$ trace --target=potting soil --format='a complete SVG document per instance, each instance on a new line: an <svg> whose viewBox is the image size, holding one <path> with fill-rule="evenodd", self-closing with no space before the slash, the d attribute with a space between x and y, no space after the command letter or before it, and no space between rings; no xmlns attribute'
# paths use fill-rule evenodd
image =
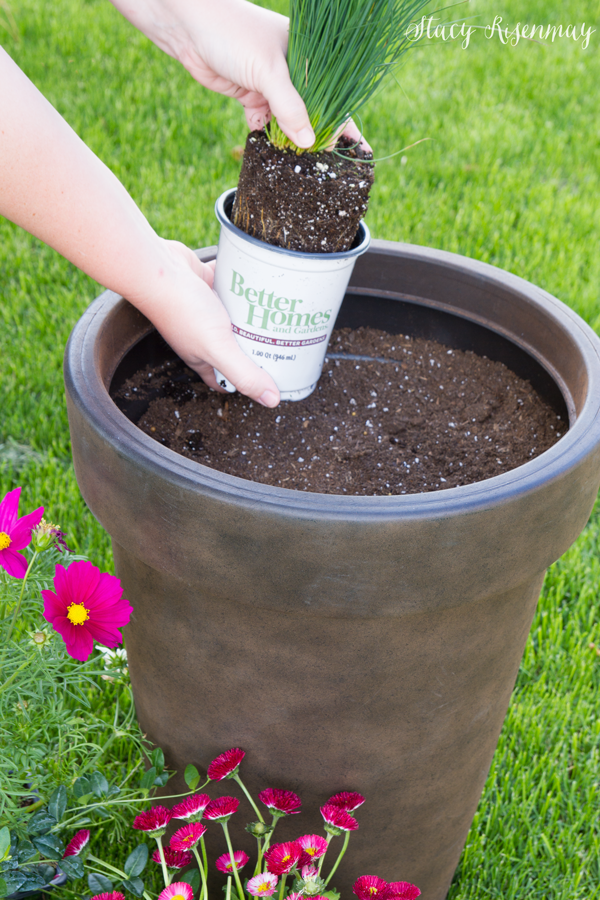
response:
<svg viewBox="0 0 600 900"><path fill-rule="evenodd" d="M170 449L202 464L245 479L290 489L350 495L385 495L429 492L481 481L520 466L551 447L567 431L567 424L528 382L516 376L505 365L467 351L454 350L434 341L387 333L369 328L334 330L319 385L304 401L283 403L269 410L241 395L220 394L211 390L178 359L153 368L147 367L124 384L117 397L154 397L138 424L144 432Z"/></svg>

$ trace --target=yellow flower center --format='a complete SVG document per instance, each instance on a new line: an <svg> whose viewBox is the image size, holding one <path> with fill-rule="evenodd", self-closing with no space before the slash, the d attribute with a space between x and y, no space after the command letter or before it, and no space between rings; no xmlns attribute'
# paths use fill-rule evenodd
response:
<svg viewBox="0 0 600 900"><path fill-rule="evenodd" d="M67 610L67 616L70 622L75 625L80 625L89 619L89 612L82 603L78 604L71 603ZM177 898L172 898L172 900L177 900Z"/></svg>
<svg viewBox="0 0 600 900"><path fill-rule="evenodd" d="M378 888L375 886L370 886L368 889L369 893L372 895L376 895L378 892Z"/></svg>
<svg viewBox="0 0 600 900"><path fill-rule="evenodd" d="M291 858L291 854L287 854L287 855L283 857L282 862L285 863Z"/></svg>
<svg viewBox="0 0 600 900"><path fill-rule="evenodd" d="M259 893L262 892L266 892L271 890L272 886L270 882L266 882L259 885L258 889Z"/></svg>
<svg viewBox="0 0 600 900"><path fill-rule="evenodd" d="M182 894L177 894L172 897L171 900L185 900L185 899Z"/></svg>
<svg viewBox="0 0 600 900"><path fill-rule="evenodd" d="M0 532L0 551L8 548L12 542L10 536L4 532Z"/></svg>

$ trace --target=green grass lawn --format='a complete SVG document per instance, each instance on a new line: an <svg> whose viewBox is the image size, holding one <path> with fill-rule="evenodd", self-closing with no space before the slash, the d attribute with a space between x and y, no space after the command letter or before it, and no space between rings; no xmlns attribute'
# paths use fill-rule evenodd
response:
<svg viewBox="0 0 600 900"><path fill-rule="evenodd" d="M600 330L600 128L597 93L600 82L600 23L597 0L474 1L454 11L484 26L501 15L505 23L582 24L598 28L586 51L571 39L508 46L478 30L465 50L456 40L417 49L392 82L362 114L363 126L377 157L384 157L423 137L432 140L379 164L368 219L374 237L444 248L503 267L549 290ZM600 636L597 615L599 517L596 513L578 543L550 570L492 770L450 896L454 900L493 898L591 898L600 896L597 811L599 728L598 701ZM197 247L216 243L218 232L212 209L217 195L237 181L239 166L231 150L244 142L246 129L241 109L232 101L208 93L132 27L104 0L0 0L0 42L94 151L115 171L159 233ZM49 517L67 531L70 545L104 568L112 566L109 539L84 506L73 475L61 369L68 332L101 288L52 251L6 221L0 220L0 352L1 356L0 493L22 484L24 508L45 504ZM10 25L7 1L18 30ZM14 441L35 453L15 450ZM284 12L285 3L268 4Z"/></svg>

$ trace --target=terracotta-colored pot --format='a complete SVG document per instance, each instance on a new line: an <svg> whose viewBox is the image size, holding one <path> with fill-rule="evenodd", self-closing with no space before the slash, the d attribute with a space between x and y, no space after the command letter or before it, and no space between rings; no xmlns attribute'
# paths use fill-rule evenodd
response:
<svg viewBox="0 0 600 900"><path fill-rule="evenodd" d="M483 787L514 684L546 568L570 546L586 524L600 481L600 341L580 318L549 294L500 269L449 253L376 240L367 254L358 259L338 325L372 325L396 333L418 334L502 360L533 383L570 422L570 429L552 448L518 469L476 484L420 495L383 497L326 495L275 488L229 476L176 455L137 429L110 399L110 386L165 353L147 320L123 299L107 291L90 307L72 332L66 355L66 386L76 474L85 501L113 539L116 571L135 610L125 638L140 724L181 774L190 761L202 768L222 750L238 745L247 751L242 771L250 790L283 786L301 794L305 812L278 825L278 840L322 830L318 808L335 790L358 790L368 798L359 815L360 826L333 882L350 899L352 883L360 873L417 883L425 900L441 900L447 892ZM238 813L231 822L236 850L252 843L242 826L253 817ZM214 793L240 793L230 780ZM226 851L215 827L214 848ZM184 787L180 773L172 786ZM214 247L200 253L211 259Z"/></svg>

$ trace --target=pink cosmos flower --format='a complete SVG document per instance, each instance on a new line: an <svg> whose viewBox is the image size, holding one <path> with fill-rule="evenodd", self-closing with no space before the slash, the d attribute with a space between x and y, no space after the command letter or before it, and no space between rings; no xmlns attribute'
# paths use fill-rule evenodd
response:
<svg viewBox="0 0 600 900"><path fill-rule="evenodd" d="M172 818L183 819L193 822L200 821L205 810L210 802L210 798L208 794L193 794L171 808Z"/></svg>
<svg viewBox="0 0 600 900"><path fill-rule="evenodd" d="M171 811L162 806L158 805L140 813L134 820L132 828L146 832L153 837L160 836L164 833L172 815Z"/></svg>
<svg viewBox="0 0 600 900"><path fill-rule="evenodd" d="M361 794L354 792L348 792L344 791L336 794L327 801L327 805L332 805L348 812L352 812L362 805L365 801L365 799Z"/></svg>
<svg viewBox="0 0 600 900"><path fill-rule="evenodd" d="M216 860L215 864L218 870L228 874L233 871L233 867L230 855L229 853L225 853ZM233 855L237 870L240 871L249 860L249 856L243 851L235 851Z"/></svg>
<svg viewBox="0 0 600 900"><path fill-rule="evenodd" d="M102 573L88 561L74 561L67 569L57 564L54 579L55 593L46 589L41 592L44 599L44 617L63 638L69 655L81 661L86 661L92 652L94 639L112 649L123 642L118 628L128 624L133 608L123 596L120 580L114 576Z"/></svg>
<svg viewBox="0 0 600 900"><path fill-rule="evenodd" d="M319 809L326 824L334 827L343 831L350 831L357 830L359 826L357 821L345 811L336 806L327 804Z"/></svg>
<svg viewBox="0 0 600 900"><path fill-rule="evenodd" d="M388 884L384 900L415 900L421 893L420 889L417 886L407 882L393 882Z"/></svg>
<svg viewBox="0 0 600 900"><path fill-rule="evenodd" d="M185 851L196 845L206 831L206 827L200 823L189 823L176 831L170 840L169 847L176 851Z"/></svg>
<svg viewBox="0 0 600 900"><path fill-rule="evenodd" d="M383 900L386 894L388 883L382 879L376 876L365 875L358 878L353 887L353 893L361 900Z"/></svg>
<svg viewBox="0 0 600 900"><path fill-rule="evenodd" d="M0 567L4 568L10 576L21 579L25 576L28 566L28 562L24 555L18 552L28 546L31 540L31 532L39 523L45 510L41 507L32 512L18 519L18 508L21 489L20 487L6 494L0 504Z"/></svg>
<svg viewBox="0 0 600 900"><path fill-rule="evenodd" d="M86 829L79 830L67 845L63 857L64 858L71 856L77 856L89 842L90 838L90 831Z"/></svg>
<svg viewBox="0 0 600 900"><path fill-rule="evenodd" d="M246 889L251 895L259 897L270 896L275 892L277 886L278 880L276 875L269 873L257 875L247 881Z"/></svg>
<svg viewBox="0 0 600 900"><path fill-rule="evenodd" d="M205 809L204 816L208 821L219 821L228 819L233 814L237 811L239 804L239 800L233 797L227 796L223 796L211 801Z"/></svg>
<svg viewBox="0 0 600 900"><path fill-rule="evenodd" d="M264 858L268 871L272 874L279 875L288 874L297 864L303 852L300 844L296 841L292 841L274 845L265 853Z"/></svg>
<svg viewBox="0 0 600 900"><path fill-rule="evenodd" d="M187 882L175 882L164 888L158 896L158 900L193 900L193 889Z"/></svg>
<svg viewBox="0 0 600 900"><path fill-rule="evenodd" d="M238 748L233 748L220 755L210 763L207 772L209 779L219 781L228 778L233 777L237 772L238 767L245 755L245 751Z"/></svg>
<svg viewBox="0 0 600 900"><path fill-rule="evenodd" d="M298 864L301 867L309 865L312 861L320 858L324 855L328 847L326 839L319 835L305 835L297 839L297 843L301 846L303 852Z"/></svg>
<svg viewBox="0 0 600 900"><path fill-rule="evenodd" d="M260 792L258 796L259 800L271 810L275 816L278 813L284 815L296 814L300 812L301 802L300 797L291 791L280 789L269 788Z"/></svg>
<svg viewBox="0 0 600 900"><path fill-rule="evenodd" d="M169 846L163 848L166 866L175 869L180 869L184 868L192 863L194 858L193 854L188 851L181 851L173 849ZM158 848L152 853L152 860L158 864L162 863Z"/></svg>
<svg viewBox="0 0 600 900"><path fill-rule="evenodd" d="M121 892L116 891L112 892L107 892L95 895L90 900L125 900L124 896Z"/></svg>

